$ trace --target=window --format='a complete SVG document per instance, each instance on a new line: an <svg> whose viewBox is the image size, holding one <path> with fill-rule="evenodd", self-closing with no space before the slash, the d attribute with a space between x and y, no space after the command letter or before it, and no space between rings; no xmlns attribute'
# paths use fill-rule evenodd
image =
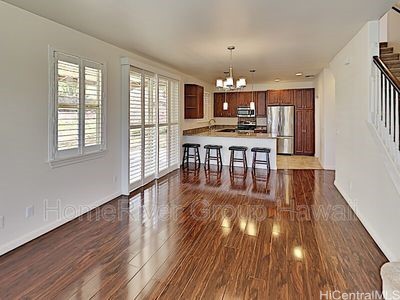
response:
<svg viewBox="0 0 400 300"><path fill-rule="evenodd" d="M104 65L75 56L70 55L55 51L51 52L51 88L50 137L49 157L50 162L54 162L67 159L83 157L91 154L98 153L105 150L105 113L105 98L104 85L105 87Z"/></svg>

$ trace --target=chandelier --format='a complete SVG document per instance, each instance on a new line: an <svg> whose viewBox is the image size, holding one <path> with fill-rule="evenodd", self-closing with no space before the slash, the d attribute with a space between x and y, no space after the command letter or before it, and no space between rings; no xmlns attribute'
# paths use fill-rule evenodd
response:
<svg viewBox="0 0 400 300"><path fill-rule="evenodd" d="M237 80L236 81L236 85L233 75L232 57L232 53L235 48L235 46L230 46L227 48L230 52L230 61L229 72L227 72L227 76L225 80L221 79L217 79L216 82L216 87L220 89L231 90L240 89L245 87L246 85L246 79L242 77L241 77Z"/></svg>

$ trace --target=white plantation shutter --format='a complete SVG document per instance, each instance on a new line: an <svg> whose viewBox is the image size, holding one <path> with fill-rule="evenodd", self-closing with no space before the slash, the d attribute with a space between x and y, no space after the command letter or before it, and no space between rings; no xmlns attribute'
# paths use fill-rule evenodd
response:
<svg viewBox="0 0 400 300"><path fill-rule="evenodd" d="M204 92L204 106L203 113L204 111L204 116L203 120L205 121L209 121L210 116L209 115L210 98L210 93L208 92Z"/></svg>
<svg viewBox="0 0 400 300"><path fill-rule="evenodd" d="M167 169L169 165L168 164L168 157L169 159L168 150L168 122L169 118L168 116L169 94L169 82L167 78L160 77L158 84L158 114L159 130L158 135L159 133L158 142L158 171L159 173Z"/></svg>
<svg viewBox="0 0 400 300"><path fill-rule="evenodd" d="M169 134L170 138L170 156L169 160L170 166L173 166L179 163L179 151L180 147L179 142L179 126L178 124L174 124L170 126L170 130Z"/></svg>
<svg viewBox="0 0 400 300"><path fill-rule="evenodd" d="M129 73L130 84L129 99L129 133L129 190L131 191L138 187L143 185L158 177L162 176L173 169L179 167L179 135L180 131L179 124L179 82L166 77L163 77L131 66Z"/></svg>
<svg viewBox="0 0 400 300"><path fill-rule="evenodd" d="M130 175L129 173L130 179L130 184L133 184L141 180L142 176L142 170L141 166L142 162L142 158L141 154L142 150L142 145L141 128L131 128L130 131L130 144L129 142L130 148Z"/></svg>
<svg viewBox="0 0 400 300"><path fill-rule="evenodd" d="M80 126L80 64L77 58L70 56L58 54L56 58L56 96L57 118L57 124L56 128L57 136L57 141L56 150L59 151L70 150L74 149L73 153L78 153L80 140L79 136Z"/></svg>
<svg viewBox="0 0 400 300"><path fill-rule="evenodd" d="M168 125L164 125L159 127L159 159L158 163L159 167L159 172L161 172L167 169L168 167Z"/></svg>
<svg viewBox="0 0 400 300"><path fill-rule="evenodd" d="M142 118L142 74L138 71L131 69L130 74L130 94L129 105L130 103L129 112L130 119L129 140L129 180L131 185L141 181L142 177L142 126L141 122Z"/></svg>
<svg viewBox="0 0 400 300"><path fill-rule="evenodd" d="M145 81L144 116L145 120L144 149L144 179L146 182L149 177L151 179L155 177L156 173L156 149L157 145L156 144L157 138L156 131L157 119L156 108L157 110L156 101L156 82L154 74L145 74Z"/></svg>
<svg viewBox="0 0 400 300"><path fill-rule="evenodd" d="M97 65L91 63L92 66L84 66L85 86L85 114L84 118L85 122L85 140L84 138L85 147L97 146L102 144L102 124L103 122L102 117L103 103L102 84L103 86L102 77L102 72L101 65Z"/></svg>
<svg viewBox="0 0 400 300"><path fill-rule="evenodd" d="M155 75L136 68L131 68L130 75L130 99L129 103L130 129L130 155L129 174L131 189L146 183L154 178L156 174L156 167L157 159L156 155L157 143L157 133L156 129L157 123L156 87Z"/></svg>
<svg viewBox="0 0 400 300"><path fill-rule="evenodd" d="M102 64L93 62L79 57L53 51L51 57L53 67L51 88L53 92L53 99L51 107L50 118L51 131L50 139L49 156L50 162L55 162L61 159L77 157L87 154L101 151L105 149L105 133L104 106L105 102L104 83L104 67Z"/></svg>
<svg viewBox="0 0 400 300"><path fill-rule="evenodd" d="M170 87L171 92L170 103L170 115L169 146L169 163L170 167L179 164L179 151L180 147L179 142L179 82L171 79L170 83L171 89Z"/></svg>

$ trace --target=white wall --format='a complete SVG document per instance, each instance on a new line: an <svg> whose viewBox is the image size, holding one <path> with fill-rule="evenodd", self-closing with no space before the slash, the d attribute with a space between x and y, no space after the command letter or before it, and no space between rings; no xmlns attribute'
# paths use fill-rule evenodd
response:
<svg viewBox="0 0 400 300"><path fill-rule="evenodd" d="M316 92L316 103L319 103L320 145L320 154L319 156L321 165L324 169L335 170L335 142L336 136L335 113L335 80L330 68L324 68L317 77L315 85L316 87L315 94Z"/></svg>
<svg viewBox="0 0 400 300"><path fill-rule="evenodd" d="M387 42L388 40L388 13L386 13L379 21L379 42Z"/></svg>
<svg viewBox="0 0 400 300"><path fill-rule="evenodd" d="M121 57L129 57L134 60L177 75L185 81L203 83L177 71L63 26L0 1L0 99L1 103L0 118L1 153L0 158L0 216L4 217L4 228L0 230L0 255L44 233L65 222L65 217L59 220L56 214L51 214L48 220L44 220L44 200L48 200L51 206L55 206L57 200L61 200L61 209L72 207L67 213L74 215L79 214L78 207L95 207L121 194L120 178L121 158ZM107 141L107 153L100 158L72 165L52 169L47 162L48 150L48 45L57 49L106 63L108 72ZM34 217L25 219L25 208L34 204Z"/></svg>
<svg viewBox="0 0 400 300"><path fill-rule="evenodd" d="M400 240L397 235L400 227L400 197L392 181L384 162L384 148L377 142L370 128L368 120L371 72L371 57L378 54L379 30L378 20L366 24L356 36L342 49L332 61L330 67L335 77L336 91L336 124L337 128L336 143L336 177L335 184L379 246L390 260L400 260Z"/></svg>
<svg viewBox="0 0 400 300"><path fill-rule="evenodd" d="M400 14L394 10L390 10L387 15L387 40L390 44L392 46L395 48L395 52L400 52Z"/></svg>

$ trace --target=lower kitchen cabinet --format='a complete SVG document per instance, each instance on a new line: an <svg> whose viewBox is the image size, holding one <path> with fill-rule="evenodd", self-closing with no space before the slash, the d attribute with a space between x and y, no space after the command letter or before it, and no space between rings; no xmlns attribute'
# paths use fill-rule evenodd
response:
<svg viewBox="0 0 400 300"><path fill-rule="evenodd" d="M314 110L310 109L296 109L295 120L295 155L314 155L315 151L315 133L314 114Z"/></svg>

